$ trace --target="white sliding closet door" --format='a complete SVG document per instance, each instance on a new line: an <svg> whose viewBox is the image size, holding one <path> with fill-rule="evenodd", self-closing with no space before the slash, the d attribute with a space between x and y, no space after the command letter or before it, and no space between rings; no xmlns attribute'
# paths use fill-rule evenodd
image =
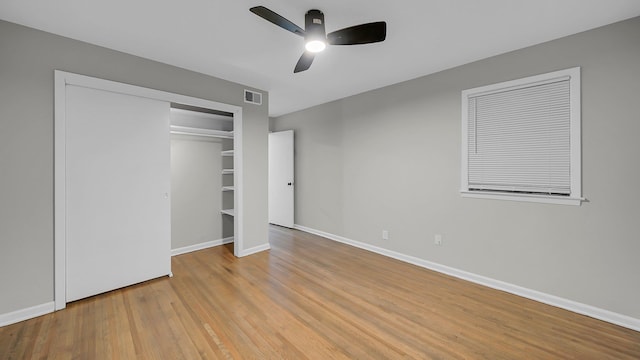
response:
<svg viewBox="0 0 640 360"><path fill-rule="evenodd" d="M140 97L76 86L66 85L66 206L67 210L66 263L66 298L67 302L170 274L170 155L169 132L169 103Z"/></svg>

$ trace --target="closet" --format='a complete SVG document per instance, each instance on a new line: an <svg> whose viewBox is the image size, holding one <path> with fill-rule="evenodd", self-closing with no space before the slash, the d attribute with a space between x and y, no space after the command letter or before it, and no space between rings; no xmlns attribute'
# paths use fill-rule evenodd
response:
<svg viewBox="0 0 640 360"><path fill-rule="evenodd" d="M174 136L193 139L216 139L202 148L214 148L216 164L214 180L215 194L209 197L215 208L203 222L219 222L218 228L207 232L197 226L187 226L188 240L180 246L188 251L195 250L204 243L226 239L234 242L234 255L241 256L243 252L242 209L242 107L55 70L54 167L54 224L55 310L63 309L69 302L158 277L171 275L172 229L171 141ZM188 208L197 202L185 201L185 218L197 216L202 208ZM198 147L204 143L191 140ZM190 175L185 178L199 178L199 175ZM196 164L192 169L205 168ZM195 160L191 155L184 158Z"/></svg>

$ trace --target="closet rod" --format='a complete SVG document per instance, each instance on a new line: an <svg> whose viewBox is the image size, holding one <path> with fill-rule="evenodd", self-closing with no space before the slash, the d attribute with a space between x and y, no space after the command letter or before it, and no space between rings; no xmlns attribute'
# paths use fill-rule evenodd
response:
<svg viewBox="0 0 640 360"><path fill-rule="evenodd" d="M196 136L212 137L225 138L233 138L233 131L227 131L208 129L197 128L180 126L174 125L170 125L170 133L174 134Z"/></svg>

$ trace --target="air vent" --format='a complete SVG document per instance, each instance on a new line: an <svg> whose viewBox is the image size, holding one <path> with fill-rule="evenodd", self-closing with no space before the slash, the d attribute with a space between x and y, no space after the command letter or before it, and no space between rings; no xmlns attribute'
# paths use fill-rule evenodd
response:
<svg viewBox="0 0 640 360"><path fill-rule="evenodd" d="M262 103L262 95L261 93L248 90L244 89L244 101L247 103L255 104L257 105L261 105Z"/></svg>

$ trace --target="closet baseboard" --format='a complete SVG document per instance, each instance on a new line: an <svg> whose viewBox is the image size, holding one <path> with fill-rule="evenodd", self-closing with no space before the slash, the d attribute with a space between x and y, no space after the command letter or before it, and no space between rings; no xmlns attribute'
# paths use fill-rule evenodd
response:
<svg viewBox="0 0 640 360"><path fill-rule="evenodd" d="M235 239L232 237L228 237L226 238L220 239L192 245L184 247L173 249L171 251L171 256L174 256L183 254L208 248L218 246L225 244L232 243Z"/></svg>

